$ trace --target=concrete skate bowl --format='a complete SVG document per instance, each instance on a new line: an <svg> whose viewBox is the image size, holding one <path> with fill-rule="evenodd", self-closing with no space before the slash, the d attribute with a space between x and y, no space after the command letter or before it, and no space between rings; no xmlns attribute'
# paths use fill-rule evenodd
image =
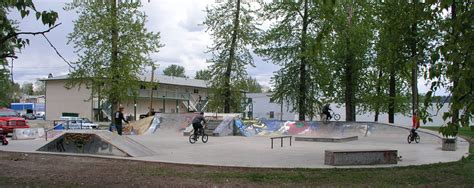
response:
<svg viewBox="0 0 474 188"><path fill-rule="evenodd" d="M153 151L134 141L126 137L123 137L108 131L76 131L72 132L67 132L56 138L38 149L36 151L59 153L68 153L92 155L100 155L124 157L133 157L150 156L155 154Z"/></svg>
<svg viewBox="0 0 474 188"><path fill-rule="evenodd" d="M245 123L238 119L236 119L235 123L240 132L245 136L268 136L291 135L296 136L300 135L313 136L362 136L366 137L380 135L394 135L398 136L403 135L408 135L409 129L404 127L387 124L384 124L372 122L344 122L342 121L332 122L310 121L312 122L293 121L264 120L260 122ZM437 135L430 132L428 135L432 136ZM422 134L428 134L422 131Z"/></svg>
<svg viewBox="0 0 474 188"><path fill-rule="evenodd" d="M274 121L264 121L253 124L234 119L234 128L246 132L239 136L228 136L210 137L207 143L198 142L191 145L186 137L169 134L163 134L159 136L131 136L131 138L151 149L158 154L154 156L146 157L140 159L150 161L190 164L221 166L250 167L277 168L334 168L335 166L325 165L325 151L331 150L342 151L374 151L393 150L397 151L395 158L401 157L397 164L354 166L338 166L338 168L371 167L390 167L428 164L442 162L450 162L460 160L468 151L468 143L460 139L457 152L441 151L441 139L436 132L425 130L418 130L421 137L421 143L407 144L407 138L410 128L386 124L367 122L300 122L290 121L286 122ZM346 137L357 136L358 140L351 140L343 142L321 142L295 141L296 136L317 137ZM282 148L279 139L275 140L274 147L271 147L271 137L293 135L293 141L291 147L286 137ZM198 152L200 157L195 157Z"/></svg>

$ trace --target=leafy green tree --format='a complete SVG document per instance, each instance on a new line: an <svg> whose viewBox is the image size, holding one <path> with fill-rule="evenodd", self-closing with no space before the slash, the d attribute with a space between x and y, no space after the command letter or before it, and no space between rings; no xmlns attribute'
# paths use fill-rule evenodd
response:
<svg viewBox="0 0 474 188"><path fill-rule="evenodd" d="M26 82L21 85L21 90L22 94L29 95L33 95L34 93L33 88L33 84L29 82Z"/></svg>
<svg viewBox="0 0 474 188"><path fill-rule="evenodd" d="M218 109L222 108L225 113L236 112L241 112L240 98L242 94L239 87L240 83L247 78L247 73L245 68L247 65L254 66L252 57L248 48L255 42L257 28L255 26L254 13L249 3L241 0L234 1L226 1L210 8L206 8L207 15L205 19L204 23L213 40L213 45L209 47L209 52L212 57L208 60L211 64L209 68L212 76L210 82L212 95L210 101L210 108Z"/></svg>
<svg viewBox="0 0 474 188"><path fill-rule="evenodd" d="M58 14L53 11L40 11L36 9L32 0L6 0L4 1L0 1L0 67L3 67L0 70L0 106L8 106L11 101L14 100L15 86L10 79L10 73L8 69L8 65L7 58L17 58L16 53L29 44L29 40L19 37L22 35L43 35L58 25L53 26L57 20ZM11 19L11 16L15 14L14 10L18 11L22 19L23 18L30 15L30 13L34 13L37 20L41 20L42 23L49 26L50 28L44 31L36 32L27 32L18 30L18 25L19 21Z"/></svg>
<svg viewBox="0 0 474 188"><path fill-rule="evenodd" d="M34 85L35 86L34 89L34 95L45 95L45 85L43 81L36 81Z"/></svg>
<svg viewBox="0 0 474 188"><path fill-rule="evenodd" d="M242 89L246 91L246 92L253 93L262 93L262 87L255 78L253 78L249 76L242 84Z"/></svg>
<svg viewBox="0 0 474 188"><path fill-rule="evenodd" d="M356 121L356 108L357 104L366 102L360 95L365 93L363 85L366 80L367 71L370 66L373 59L371 55L371 50L374 34L374 22L373 18L374 10L373 3L362 1L336 1L334 5L334 16L330 19L332 28L331 37L328 38L330 44L327 49L329 52L327 67L332 70L332 78L335 91L334 93L336 101L344 101L346 112L346 121Z"/></svg>
<svg viewBox="0 0 474 188"><path fill-rule="evenodd" d="M145 28L146 16L140 9L142 5L140 1L114 1L79 1L66 4L65 10L75 10L79 15L78 19L74 22L74 31L68 35L69 43L73 43L76 51L79 55L78 61L74 63L75 67L70 76L73 78L67 87L69 87L79 84L86 84L91 87L94 93L99 93L107 97L112 106L112 113L120 103L120 101L126 98L134 96L139 88L139 80L138 76L145 67L153 64L148 54L160 51L159 48L163 46L159 41L160 37L159 33L150 32Z"/></svg>
<svg viewBox="0 0 474 188"><path fill-rule="evenodd" d="M321 64L323 45L323 40L330 32L330 26L328 21L332 15L332 1L317 1L303 0L301 1L276 1L264 5L263 12L261 16L263 20L274 20L269 29L263 32L259 40L259 45L255 52L260 55L265 57L274 63L282 67L274 76L272 79L275 89L273 97L278 103L287 102L293 104L294 108L291 110L299 112L299 120L306 120L306 115L313 116L320 102L320 98L324 95L325 87L329 87L326 67Z"/></svg>
<svg viewBox="0 0 474 188"><path fill-rule="evenodd" d="M1 68L0 71L0 107L8 107L12 100L12 86L8 69L5 69L5 65L2 70Z"/></svg>
<svg viewBox="0 0 474 188"><path fill-rule="evenodd" d="M174 64L169 66L163 70L164 75L169 76L181 77L186 78L187 76L185 74L185 68L183 66L175 65Z"/></svg>
<svg viewBox="0 0 474 188"><path fill-rule="evenodd" d="M6 0L0 2L0 59L3 65L7 64L5 58L17 58L15 52L29 44L29 40L20 38L19 35L34 35L43 34L49 32L53 27L58 17L57 13L53 11L45 11L41 12L36 9L32 0ZM48 25L50 29L40 32L25 32L19 31L17 26L18 22L14 20L8 18L11 9L16 9L20 14L22 18L28 16L31 12L35 13L36 19L41 20L43 24Z"/></svg>
<svg viewBox="0 0 474 188"><path fill-rule="evenodd" d="M425 104L430 102L435 92L441 88L447 88L451 95L450 111L443 114L443 119L446 120L450 118L447 125L440 128L440 132L445 136L457 136L459 125L468 126L473 117L474 111L474 75L472 74L474 71L473 57L472 52L474 48L472 41L474 41L474 35L472 27L474 23L473 17L474 13L473 4L467 1L440 1L436 8L439 14L443 14L449 10L450 15L444 18L441 22L440 32L443 34L441 45L436 49L438 53L433 53L430 67L428 71L428 77L431 81L431 89L426 95Z"/></svg>
<svg viewBox="0 0 474 188"><path fill-rule="evenodd" d="M205 69L206 70L201 70L197 71L195 77L194 77L195 79L206 80L210 80L212 78L211 73L209 70Z"/></svg>

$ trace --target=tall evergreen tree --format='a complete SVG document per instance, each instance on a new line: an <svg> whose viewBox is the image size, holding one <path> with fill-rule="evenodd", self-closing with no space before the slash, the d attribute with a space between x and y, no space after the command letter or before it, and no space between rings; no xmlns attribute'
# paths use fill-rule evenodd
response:
<svg viewBox="0 0 474 188"><path fill-rule="evenodd" d="M249 3L241 0L227 1L206 9L207 14L204 23L213 40L213 45L209 47L209 52L212 57L208 61L212 63L209 68L212 76L210 80L211 88L213 94L210 101L210 107L215 109L222 108L225 113L235 112L239 112L241 107L240 102L241 92L240 83L247 78L246 65L254 66L252 57L249 50L255 41L257 29L255 23L253 9Z"/></svg>

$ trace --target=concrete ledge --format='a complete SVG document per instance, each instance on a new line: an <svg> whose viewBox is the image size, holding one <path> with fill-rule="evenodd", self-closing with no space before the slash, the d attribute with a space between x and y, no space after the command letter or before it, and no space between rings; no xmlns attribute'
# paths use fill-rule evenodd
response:
<svg viewBox="0 0 474 188"><path fill-rule="evenodd" d="M346 142L351 141L358 140L358 136L352 136L348 137L295 137L295 141L301 141L318 142L338 142L336 143L342 142Z"/></svg>
<svg viewBox="0 0 474 188"><path fill-rule="evenodd" d="M325 150L325 165L341 166L346 165L368 165L389 164L397 164L397 160L398 152L397 150L385 150L380 150Z"/></svg>

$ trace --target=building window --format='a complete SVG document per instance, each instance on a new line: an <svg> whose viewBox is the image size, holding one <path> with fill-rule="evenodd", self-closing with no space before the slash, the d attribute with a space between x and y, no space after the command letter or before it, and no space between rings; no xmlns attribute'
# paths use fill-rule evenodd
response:
<svg viewBox="0 0 474 188"><path fill-rule="evenodd" d="M274 117L274 111L270 111L270 115L269 113L270 117L268 118L273 119Z"/></svg>
<svg viewBox="0 0 474 188"><path fill-rule="evenodd" d="M272 98L270 98L269 101L270 103L274 103L274 99Z"/></svg>
<svg viewBox="0 0 474 188"><path fill-rule="evenodd" d="M194 94L198 94L199 92L199 90L197 89L195 89L193 90Z"/></svg>

